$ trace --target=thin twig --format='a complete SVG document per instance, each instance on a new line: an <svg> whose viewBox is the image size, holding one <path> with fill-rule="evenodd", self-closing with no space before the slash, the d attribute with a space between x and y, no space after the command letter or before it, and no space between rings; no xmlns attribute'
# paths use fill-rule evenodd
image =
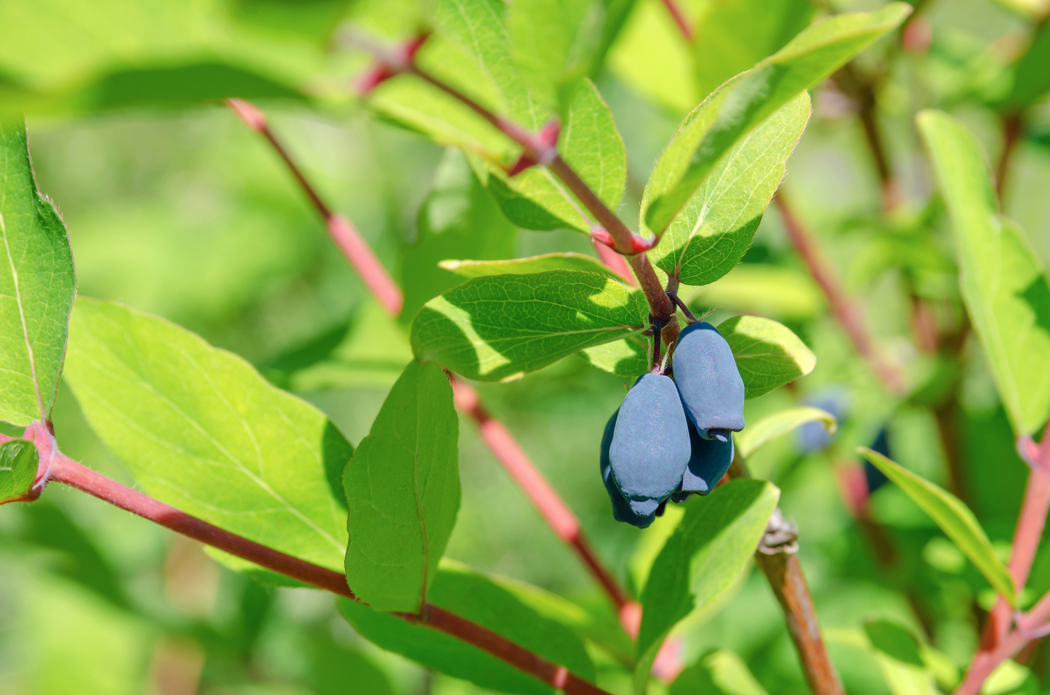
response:
<svg viewBox="0 0 1050 695"><path fill-rule="evenodd" d="M347 584L345 575L291 556L224 530L107 478L59 454L52 468L52 480L65 484L171 530L286 576L352 600L358 600ZM398 617L443 632L484 651L554 688L571 694L586 695L609 694L563 668L549 661L492 631L433 604L425 604L423 615L395 613Z"/></svg>
<svg viewBox="0 0 1050 695"><path fill-rule="evenodd" d="M1029 462L1031 468L1024 500L1014 535L1011 558L1008 566L1017 596L1023 591L1041 538L1050 504L1050 477L1042 471L1050 469L1050 422L1047 422L1040 445L1033 447L1035 456ZM972 661L964 681L954 695L977 695L985 680L1001 662L1013 656L1036 637L1020 628L1011 631L1012 610L1001 596L986 624L980 649ZM1027 625L1043 626L1050 618L1050 593L1048 593L1023 617Z"/></svg>
<svg viewBox="0 0 1050 695"><path fill-rule="evenodd" d="M557 536L572 548L592 575L605 590L616 607L624 627L632 636L637 632L640 607L632 601L610 572L601 563L589 542L583 534L577 518L524 452L504 425L485 411L474 389L450 373L457 407L472 417L478 425L483 439L497 460L522 489ZM269 128L265 114L252 104L239 100L230 100L230 107L252 129L261 133L278 153L306 192L318 213L332 229L334 220L349 227L349 222L339 215L334 215L279 140ZM357 234L360 244L339 242L346 237L333 234L333 238L347 259L356 270L374 256L364 240ZM379 288L394 287L386 295L392 299L396 290L396 301L384 302L369 283L369 288L392 317L399 315L402 304L400 291L387 274L386 281L378 284ZM606 247L602 247L621 262L621 266L626 270L622 257Z"/></svg>
<svg viewBox="0 0 1050 695"><path fill-rule="evenodd" d="M788 203L782 189L777 193L775 200L782 217L788 237L825 295L832 314L847 334L857 351L868 364L875 375L888 390L895 393L903 393L904 385L902 376L897 368L885 362L876 352L873 340L864 322L862 307L847 295L831 268L826 263L813 242L809 233L801 224Z"/></svg>
<svg viewBox="0 0 1050 695"><path fill-rule="evenodd" d="M762 571L782 608L791 638L796 648L806 679L815 695L846 695L820 634L819 622L801 566L797 558L797 532L785 533L783 517L778 508L771 519L766 536L782 539L774 544L760 544L760 548L755 554L756 563ZM728 472L730 478L735 479L752 477L738 449Z"/></svg>
<svg viewBox="0 0 1050 695"><path fill-rule="evenodd" d="M661 0L664 6L674 21L680 32L687 42L692 43L695 37L694 32L675 0Z"/></svg>
<svg viewBox="0 0 1050 695"><path fill-rule="evenodd" d="M1013 158L1023 130L1023 122L1021 113L1005 115L1002 120L1002 149L996 169L996 191L1002 208L1005 186Z"/></svg>

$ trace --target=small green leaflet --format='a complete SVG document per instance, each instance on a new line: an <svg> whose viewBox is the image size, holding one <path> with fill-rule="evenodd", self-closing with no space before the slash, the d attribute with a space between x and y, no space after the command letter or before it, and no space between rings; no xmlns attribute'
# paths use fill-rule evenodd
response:
<svg viewBox="0 0 1050 695"><path fill-rule="evenodd" d="M437 265L464 278L471 278L507 274L531 274L551 270L579 270L602 274L615 279L620 278L605 265L593 257L573 252L563 252L516 259L483 261L479 260L443 260Z"/></svg>
<svg viewBox="0 0 1050 695"><path fill-rule="evenodd" d="M998 558L991 544L973 513L962 501L938 486L922 478L882 455L869 449L862 447L857 451L901 488L945 533L974 564L995 590L1005 597L1011 605L1015 605L1016 600L1013 582L1006 568Z"/></svg>
<svg viewBox="0 0 1050 695"><path fill-rule="evenodd" d="M507 22L511 40L511 53L524 80L530 85L533 93L547 105L557 110L561 95L574 92L576 86L589 71L590 62L601 38L602 7L599 3L588 0L518 0L509 5Z"/></svg>
<svg viewBox="0 0 1050 695"><path fill-rule="evenodd" d="M0 444L0 504L14 501L29 492L34 482L38 467L38 453L35 445L31 441L15 439Z"/></svg>
<svg viewBox="0 0 1050 695"><path fill-rule="evenodd" d="M661 233L681 210L718 162L738 140L798 94L818 83L879 37L898 26L911 11L910 5L897 2L870 13L852 13L836 15L810 26L779 51L723 85L708 97L685 118L671 143L660 157L647 188L653 187L648 208L642 210L643 227Z"/></svg>
<svg viewBox="0 0 1050 695"><path fill-rule="evenodd" d="M505 637L581 677L594 682L595 668L580 638L567 626L535 610L510 591L479 574L454 566L442 566L431 587L429 598L431 603L469 619ZM338 606L340 612L362 636L384 649L400 654L438 672L471 682L483 689L515 695L554 695L552 688L478 648L425 625L411 623L391 614L380 612L359 603L341 599Z"/></svg>
<svg viewBox="0 0 1050 695"><path fill-rule="evenodd" d="M452 531L460 501L458 461L458 420L452 402L452 389L444 372L437 365L411 362L390 392L368 435L360 444L345 471L344 484L349 508L348 527L349 537L345 565L348 585L360 599L377 610L422 613L428 586L432 581Z"/></svg>
<svg viewBox="0 0 1050 695"><path fill-rule="evenodd" d="M800 406L783 410L766 417L756 423L751 424L735 436L737 451L746 459L768 442L809 422L820 422L830 436L837 431L837 419L822 409L806 406Z"/></svg>
<svg viewBox="0 0 1050 695"><path fill-rule="evenodd" d="M715 489L710 496L687 503L685 515L654 562L642 595L643 617L637 645L639 662L635 680L636 692L642 691L658 649L674 625L695 610L713 601L730 588L754 553L779 499L779 490L770 482L753 479L733 480Z"/></svg>
<svg viewBox="0 0 1050 695"><path fill-rule="evenodd" d="M745 395L748 399L757 397L811 372L816 363L816 357L802 341L788 328L773 320L751 316L740 316L726 321L716 327L730 345L745 386Z"/></svg>
<svg viewBox="0 0 1050 695"><path fill-rule="evenodd" d="M740 261L750 246L765 210L786 173L786 161L801 137L811 113L809 95L803 91L770 116L766 121L743 136L714 167L671 223L650 256L654 263L670 275L677 274L682 284L703 285L711 283L730 272ZM655 176L647 185L642 204L644 212L657 185Z"/></svg>
<svg viewBox="0 0 1050 695"><path fill-rule="evenodd" d="M416 316L411 329L411 342L414 353L420 361L437 363L468 378L486 381L509 380L543 367L583 349L620 339L645 330L647 310L642 293L606 276L582 271L555 270L527 275L504 275L475 278L427 303Z"/></svg>
<svg viewBox="0 0 1050 695"><path fill-rule="evenodd" d="M342 572L346 543L346 503L342 488L342 473L354 450L339 431L313 406L268 384L243 358L212 347L195 335L167 321L114 304L81 298L75 304L70 326L70 340L65 375L91 427L115 455L124 462L147 494L225 529L294 556Z"/></svg>
<svg viewBox="0 0 1050 695"><path fill-rule="evenodd" d="M978 141L957 119L942 112L930 110L920 112L916 122L928 150L950 214L960 266L959 280L962 296L989 365L1004 406L1017 436L1031 435L1045 423L1050 413L1050 287L1044 266L1021 230L1012 222L1000 216L985 155Z"/></svg>
<svg viewBox="0 0 1050 695"><path fill-rule="evenodd" d="M0 254L0 420L19 426L47 418L53 405L66 346L69 316L76 290L73 261L66 230L53 204L38 192L30 162L25 125L22 121L4 121L0 118L0 148L3 154L0 169L0 238L4 242Z"/></svg>
<svg viewBox="0 0 1050 695"><path fill-rule="evenodd" d="M864 625L864 630L873 650L887 685L892 695L935 695L939 692L934 685L934 676L923 657L923 648L919 641L907 628L887 620L867 620Z"/></svg>

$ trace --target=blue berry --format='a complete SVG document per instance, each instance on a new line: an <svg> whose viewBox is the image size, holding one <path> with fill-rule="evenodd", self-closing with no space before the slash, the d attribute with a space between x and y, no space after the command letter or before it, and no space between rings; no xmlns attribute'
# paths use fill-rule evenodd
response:
<svg viewBox="0 0 1050 695"><path fill-rule="evenodd" d="M699 321L688 326L678 336L672 360L675 382L687 415L701 437L725 442L731 438L729 432L744 429L743 407L745 394L744 385L729 344L711 324Z"/></svg>
<svg viewBox="0 0 1050 695"><path fill-rule="evenodd" d="M691 457L679 488L672 496L673 501L682 502L692 494L708 495L728 471L734 456L734 444L731 436L724 441L719 439L703 439L691 423L689 427L692 452Z"/></svg>
<svg viewBox="0 0 1050 695"><path fill-rule="evenodd" d="M611 473L611 464L609 458L609 451L619 412L619 408L612 416L605 427L601 445L600 469L603 481L612 505L614 520L629 523L640 528L647 528L655 518L655 514L644 516L636 515L613 481Z"/></svg>

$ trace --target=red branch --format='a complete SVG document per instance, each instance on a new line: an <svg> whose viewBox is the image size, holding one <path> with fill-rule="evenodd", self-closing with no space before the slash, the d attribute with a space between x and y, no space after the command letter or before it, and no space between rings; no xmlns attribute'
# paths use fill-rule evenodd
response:
<svg viewBox="0 0 1050 695"><path fill-rule="evenodd" d="M883 361L876 352L873 341L864 321L862 306L847 295L831 268L822 257L808 232L797 219L782 190L777 193L775 199L781 214L788 237L826 297L832 314L847 334L859 353L885 387L895 393L902 393L905 387L902 376L897 368Z"/></svg>
<svg viewBox="0 0 1050 695"><path fill-rule="evenodd" d="M329 234L368 288L388 313L395 315L399 314L403 303L402 293L371 248L354 227L345 217L333 214L270 129L265 115L261 110L248 102L238 99L228 99L227 104L249 128L263 135L282 159L310 199L315 208L325 220Z"/></svg>
<svg viewBox="0 0 1050 695"><path fill-rule="evenodd" d="M291 556L224 530L107 478L58 453L51 468L51 479L87 493L99 499L181 534L281 574L349 599L358 600L347 584L345 575ZM556 689L572 695L609 695L605 691L571 673L565 668L549 661L494 632L463 617L431 604L425 604L423 616L411 614L393 614L414 623L421 624L454 637L486 652Z"/></svg>
<svg viewBox="0 0 1050 695"><path fill-rule="evenodd" d="M1036 446L1027 438L1020 439L1022 454L1031 467L1026 493L1014 535L1011 557L1008 567L1018 596L1023 591L1042 535L1050 505L1050 422L1047 422L1040 445ZM1017 653L1034 637L1030 631L1020 628L1010 631L1013 615L1010 607L1001 596L986 623L979 652L975 655L965 679L954 695L977 695L986 679L1001 662ZM1050 618L1050 594L1048 592L1024 618L1026 625L1043 626Z"/></svg>
<svg viewBox="0 0 1050 695"><path fill-rule="evenodd" d="M474 389L459 379L451 375L451 381L455 390L457 407L472 416L478 424L485 442L498 461L523 490L558 537L571 546L591 573L615 603L625 629L631 634L636 634L640 620L640 607L628 597L612 575L599 561L593 549L580 530L578 519L529 459L503 424L485 411ZM327 225L332 237L351 265L361 273L363 266L383 275L381 283L365 283L391 316L398 316L402 306L402 294L379 263L368 246L345 218L332 212L267 125L265 114L251 103L235 99L229 101L229 106L248 127L264 135L294 175ZM620 266L626 270L622 257L603 247L620 262ZM530 137L527 133L519 134L524 140Z"/></svg>
<svg viewBox="0 0 1050 695"><path fill-rule="evenodd" d="M664 6L677 26L679 30L688 43L692 43L695 37L693 31L681 10L678 6L675 0L662 0Z"/></svg>

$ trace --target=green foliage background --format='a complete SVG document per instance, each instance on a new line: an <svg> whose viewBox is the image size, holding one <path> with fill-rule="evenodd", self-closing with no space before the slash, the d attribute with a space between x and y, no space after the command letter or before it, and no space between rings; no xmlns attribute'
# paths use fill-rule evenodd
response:
<svg viewBox="0 0 1050 695"><path fill-rule="evenodd" d="M231 82L265 105L275 128L331 205L351 219L398 280L419 282L406 291L410 312L463 279L434 267L444 258L504 258L570 251L593 255L588 239L577 232L516 230L468 171L466 160L366 109L352 97L346 81L365 65L360 54L322 49L335 21L345 17L380 36L405 36L422 14L411 1L312 2L293 14L278 0L215 0L207 3L107 2L119 23L101 28L86 2L22 0L0 4L0 108L27 107L30 146L39 189L55 202L70 234L80 295L116 301L169 319L251 362L268 378L320 407L353 444L364 439L411 351L371 337L400 335L329 240L309 204L272 151L223 107L199 103L223 95ZM465 695L482 691L464 681L432 673L363 639L319 592L264 585L212 563L199 548L85 496L54 485L40 503L4 507L0 516L0 692L16 695L170 693L155 689L166 669L195 678L203 695L423 693ZM1027 470L1014 451L1010 423L976 339L965 344L959 364L946 367L916 354L909 340L909 292L951 310L957 282L951 238L912 117L924 107L947 108L975 132L994 159L1001 148L995 106L1027 95L1003 90L1002 68L1030 25L1022 12L991 0L932 0L922 14L934 31L929 53L895 57L880 95L879 120L907 201L899 213L881 217L878 181L860 127L839 93L815 89L813 118L787 165L786 190L850 292L862 299L881 350L912 365L912 379L937 393L939 369L961 369L959 411L969 503L1000 555L1009 545ZM818 358L807 378L746 403L748 423L831 389L848 389L852 407L829 451L805 456L790 436L775 440L750 460L751 469L781 488L780 507L802 530L802 560L831 653L851 695L889 694L864 621L883 620L906 626L938 650L942 688L976 649L978 620L995 598L982 576L898 488L886 485L872 499L873 516L888 530L900 556L894 572L879 570L862 529L842 503L834 467L886 426L896 462L945 487L947 481L932 396L894 408L827 312L822 296L786 240L781 219L771 207L740 267L689 300L696 311L712 310L715 324L745 312L775 318L794 330ZM601 557L636 591L674 519L672 513L646 534L613 521L598 473L598 444L605 421L623 397L626 379L568 358L509 384L478 384L482 397L574 510ZM695 89L708 89L772 52L788 39L769 32L770 45L722 75L706 55L653 50L674 28L656 0L638 0L601 66L567 71L566 85L589 72L616 119L628 154L628 192L618 211L636 220L642 186L681 118L704 94L684 96L675 75L699 60ZM459 440L462 501L446 555L477 570L522 580L569 598L603 620L612 619L606 598L491 457L472 422L460 418ZM686 665L703 658L670 692L807 693L779 608L761 575L751 568L717 603L678 626ZM1023 228L1045 266L1050 258L1050 115L1045 101L1030 112L1030 126L1015 155L1003 211ZM61 384L52 418L66 454L124 483L133 480L89 428L67 386ZM996 693L1038 693L1050 656L1044 647ZM1050 590L1050 551L1039 553L1022 605ZM608 687L629 688L629 676L597 658ZM716 27L735 18L687 1L684 6ZM133 96L152 91L178 99L126 108ZM886 42L864 54L860 63L878 67ZM475 200L469 225L455 216L462 200ZM491 228L486 248L467 233L480 226ZM878 2L835 2L835 9L869 9Z"/></svg>

